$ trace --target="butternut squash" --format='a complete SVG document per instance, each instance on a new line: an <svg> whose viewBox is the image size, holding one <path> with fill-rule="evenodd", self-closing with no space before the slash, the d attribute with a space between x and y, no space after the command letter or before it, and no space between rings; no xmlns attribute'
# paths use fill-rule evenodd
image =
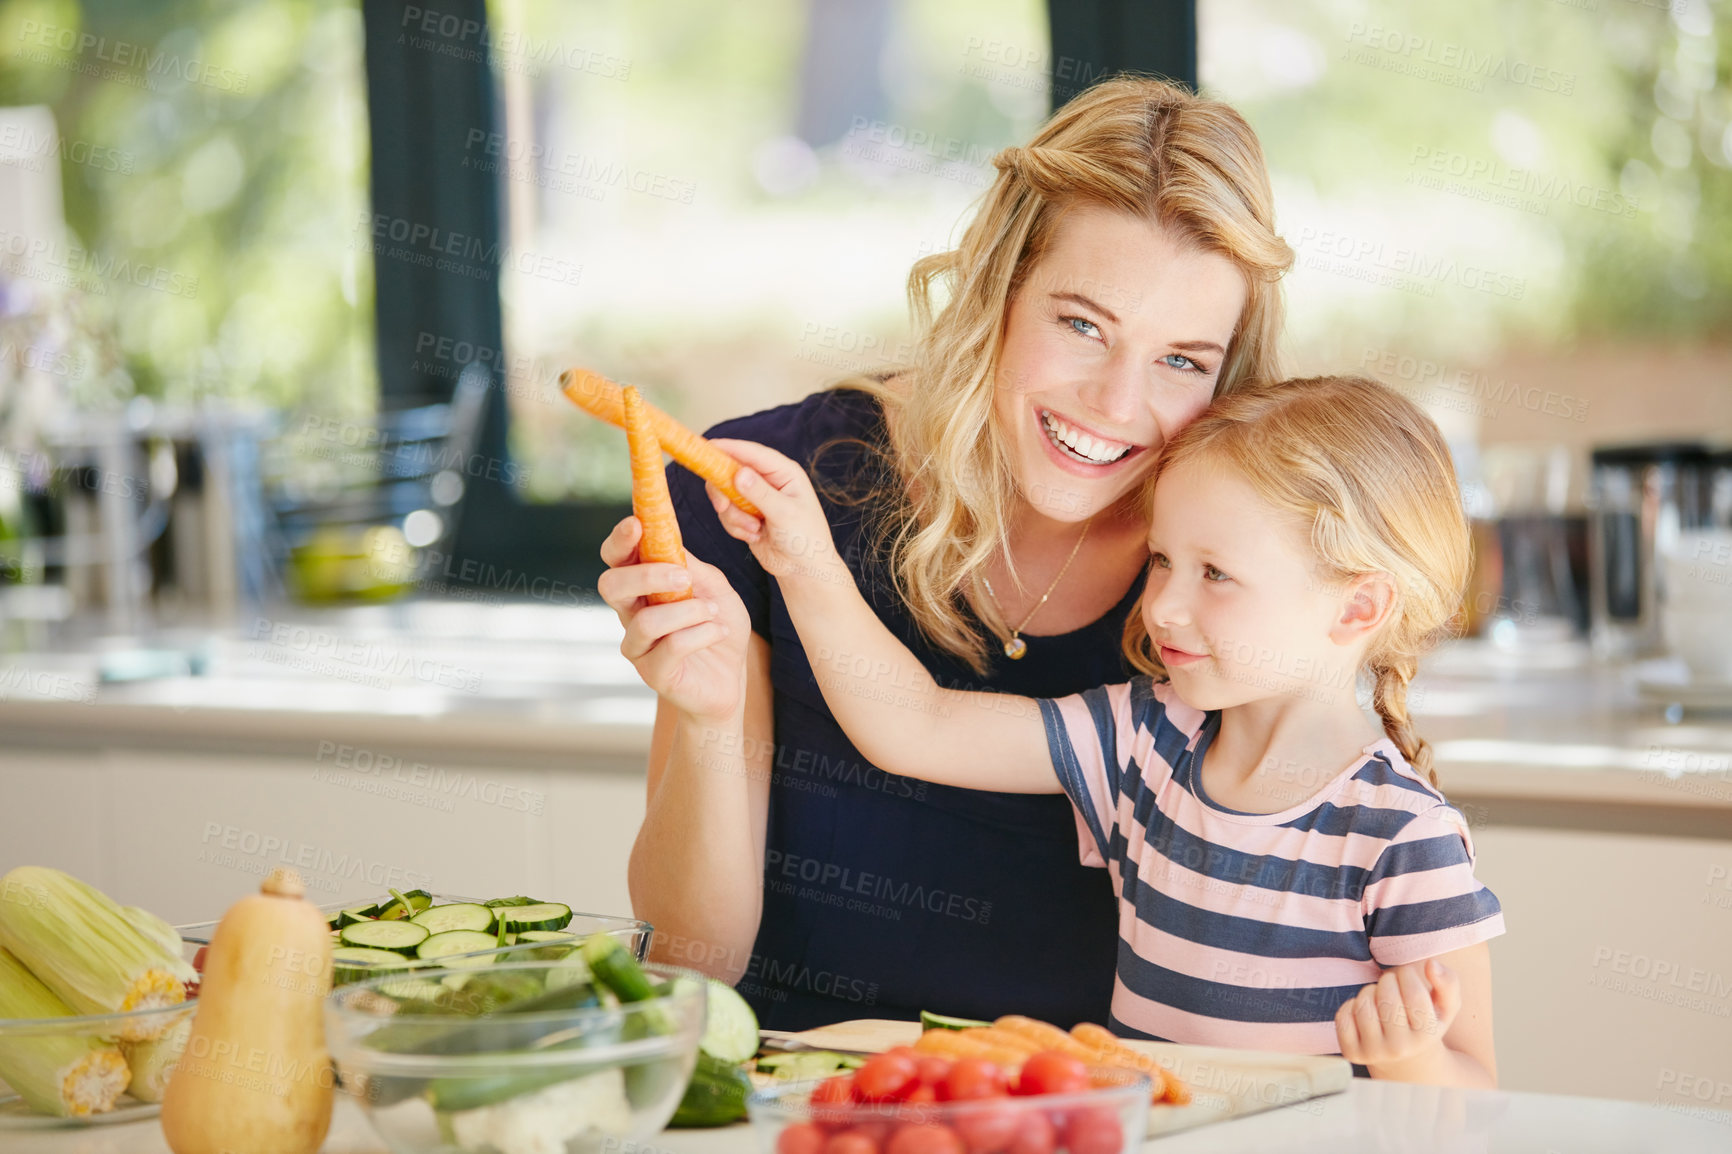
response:
<svg viewBox="0 0 1732 1154"><path fill-rule="evenodd" d="M210 942L190 1037L166 1089L161 1111L162 1132L173 1154L312 1154L322 1144L330 1123L334 1080L324 1036L323 999L329 990L331 965L329 929L323 914L304 898L304 887L295 871L277 869L260 885L261 893L242 898L225 913Z"/></svg>

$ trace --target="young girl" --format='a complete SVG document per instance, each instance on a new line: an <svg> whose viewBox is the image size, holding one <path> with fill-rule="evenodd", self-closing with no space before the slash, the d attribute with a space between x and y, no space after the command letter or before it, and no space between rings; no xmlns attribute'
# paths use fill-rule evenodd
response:
<svg viewBox="0 0 1732 1154"><path fill-rule="evenodd" d="M1324 378L1249 386L1218 401L1165 447L1153 478L1150 566L1140 612L1125 631L1126 651L1145 676L1049 701L939 687L873 614L831 546L828 527L804 471L776 452L746 441L717 442L744 463L739 486L766 514L761 524L710 492L724 522L778 579L826 701L861 752L884 771L967 788L1067 793L1077 812L1084 861L1108 868L1119 900L1119 956L1110 1027L1123 1034L1231 1047L1342 1054L1380 1079L1495 1086L1487 940L1504 931L1499 902L1474 877L1466 824L1435 788L1427 745L1412 731L1405 694L1419 655L1450 628L1468 577L1469 540L1448 451L1434 424L1411 402L1364 378ZM1369 723L1354 694L1358 674L1369 674L1383 733Z"/></svg>

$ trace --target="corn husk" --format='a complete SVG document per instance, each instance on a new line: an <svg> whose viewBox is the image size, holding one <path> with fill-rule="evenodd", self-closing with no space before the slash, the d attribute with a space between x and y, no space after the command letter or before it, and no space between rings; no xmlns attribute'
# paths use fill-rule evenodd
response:
<svg viewBox="0 0 1732 1154"><path fill-rule="evenodd" d="M185 1001L185 988L179 975L181 959L170 956L159 942L137 930L110 898L68 874L47 867L19 866L0 878L0 943L78 1015L126 1012L171 1006ZM156 1020L128 1022L116 1032L121 1041L142 1041L159 1035L171 1024L160 1015Z"/></svg>
<svg viewBox="0 0 1732 1154"><path fill-rule="evenodd" d="M85 1034L55 1033L25 1034L10 1030L0 1033L0 1076L33 1110L62 1117L83 1116L110 1110L128 1084L131 1073L118 1047ZM0 948L0 1019L45 1019L45 1032L54 1018L73 1017L73 1011L14 956Z"/></svg>
<svg viewBox="0 0 1732 1154"><path fill-rule="evenodd" d="M121 915L145 936L157 942L170 960L179 964L171 968L184 983L198 984L201 976L184 955L184 941L174 927L164 919L139 907L129 906L117 907Z"/></svg>
<svg viewBox="0 0 1732 1154"><path fill-rule="evenodd" d="M179 1020L159 1037L146 1041L120 1043L120 1049L131 1072L129 1091L133 1097L145 1102L161 1103L175 1066L187 1046L193 1017L190 1005Z"/></svg>

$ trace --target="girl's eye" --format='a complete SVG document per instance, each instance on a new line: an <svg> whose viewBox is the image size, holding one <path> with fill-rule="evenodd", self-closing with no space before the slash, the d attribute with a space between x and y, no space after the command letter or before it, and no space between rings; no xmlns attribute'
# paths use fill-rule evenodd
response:
<svg viewBox="0 0 1732 1154"><path fill-rule="evenodd" d="M1099 328L1093 322L1081 317L1068 316L1060 318L1062 322L1067 324L1076 332L1086 337L1099 338L1101 334Z"/></svg>
<svg viewBox="0 0 1732 1154"><path fill-rule="evenodd" d="M1212 582L1223 582L1231 579L1228 575L1211 564L1205 564L1204 569L1205 580Z"/></svg>
<svg viewBox="0 0 1732 1154"><path fill-rule="evenodd" d="M1202 373L1207 372L1204 368L1192 359L1181 354L1174 353L1162 358L1162 363L1170 367L1181 370Z"/></svg>
<svg viewBox="0 0 1732 1154"><path fill-rule="evenodd" d="M1171 567L1170 561L1165 554L1156 551L1151 554L1151 560L1153 565L1157 568L1166 569Z"/></svg>

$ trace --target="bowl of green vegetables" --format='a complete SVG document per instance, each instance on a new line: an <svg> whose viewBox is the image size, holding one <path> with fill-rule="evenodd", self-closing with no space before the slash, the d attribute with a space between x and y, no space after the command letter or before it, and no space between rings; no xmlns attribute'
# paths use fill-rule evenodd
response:
<svg viewBox="0 0 1732 1154"><path fill-rule="evenodd" d="M345 1091L353 1096L387 1145L397 1154L605 1150L658 1132L673 1116L691 1079L705 1022L707 982L683 970L638 963L623 942L598 932L559 960L513 961L386 973L346 985L332 992L326 1006L327 1043Z"/></svg>
<svg viewBox="0 0 1732 1154"><path fill-rule="evenodd" d="M391 890L374 901L323 906L333 937L332 986L418 969L481 967L504 961L556 961L574 952L587 936L600 931L620 941L639 962L646 958L653 930L649 923L634 918L574 911L569 905L520 895L485 899L431 893L425 889ZM176 927L187 943L207 944L216 922Z"/></svg>

